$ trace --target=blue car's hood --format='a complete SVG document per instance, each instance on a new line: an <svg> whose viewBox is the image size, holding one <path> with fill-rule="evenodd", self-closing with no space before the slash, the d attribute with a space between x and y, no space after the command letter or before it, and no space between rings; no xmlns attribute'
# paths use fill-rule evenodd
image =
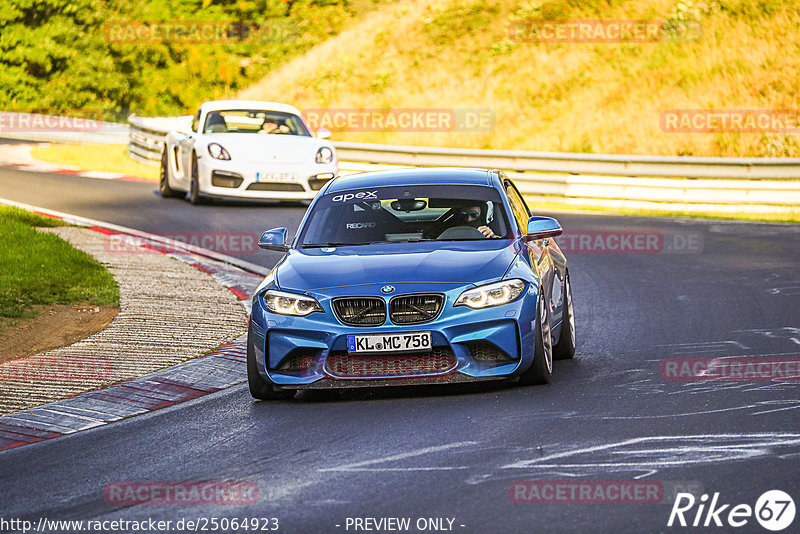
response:
<svg viewBox="0 0 800 534"><path fill-rule="evenodd" d="M402 243L337 248L333 250L316 248L290 251L277 268L277 283L281 289L303 292L334 287L370 284L390 284L422 282L448 284L477 284L498 279L503 276L519 251L512 241L504 240L487 240L485 241Z"/></svg>

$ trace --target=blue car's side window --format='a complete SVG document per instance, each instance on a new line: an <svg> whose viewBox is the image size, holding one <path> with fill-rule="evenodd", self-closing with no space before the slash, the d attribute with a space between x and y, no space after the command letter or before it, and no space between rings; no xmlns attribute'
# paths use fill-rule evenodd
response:
<svg viewBox="0 0 800 534"><path fill-rule="evenodd" d="M527 231L527 225L530 217L530 213L524 201L510 181L506 180L504 184L505 188L513 213L515 219L517 223L520 234L525 234Z"/></svg>

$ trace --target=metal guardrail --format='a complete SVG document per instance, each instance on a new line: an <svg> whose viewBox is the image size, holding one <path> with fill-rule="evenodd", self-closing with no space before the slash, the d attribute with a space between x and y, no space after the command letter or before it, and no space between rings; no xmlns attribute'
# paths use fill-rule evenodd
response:
<svg viewBox="0 0 800 534"><path fill-rule="evenodd" d="M453 166L501 169L508 172L523 193L529 196L545 196L552 195L569 199L593 199L599 202L612 201L669 204L681 204L683 210L692 205L713 205L749 211L770 211L800 207L800 158L732 158L712 157L608 155L381 145L349 142L334 142L339 158L349 170L369 170L372 165L437 166ZM129 152L135 160L151 162L159 161L165 133L172 128L188 127L191 117L167 118L146 118L131 115Z"/></svg>
<svg viewBox="0 0 800 534"><path fill-rule="evenodd" d="M341 160L406 165L461 166L502 169L509 171L555 172L573 174L656 177L752 179L800 179L800 158L731 158L713 157L605 155L574 153L558 153L519 151L402 146L338 142L335 147Z"/></svg>
<svg viewBox="0 0 800 534"><path fill-rule="evenodd" d="M160 161L165 136L171 129L188 129L191 121L191 116L187 116L172 118L147 118L130 115L129 120L130 128L128 144L129 154L133 159L145 163L156 162Z"/></svg>

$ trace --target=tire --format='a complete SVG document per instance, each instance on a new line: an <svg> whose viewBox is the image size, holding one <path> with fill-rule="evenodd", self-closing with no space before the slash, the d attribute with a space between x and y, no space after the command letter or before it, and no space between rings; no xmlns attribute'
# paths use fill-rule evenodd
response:
<svg viewBox="0 0 800 534"><path fill-rule="evenodd" d="M191 168L191 177L189 195L188 199L191 204L197 205L202 203L202 198L199 189L199 174L196 154L193 154Z"/></svg>
<svg viewBox="0 0 800 534"><path fill-rule="evenodd" d="M545 384L549 382L552 375L553 357L553 350L550 329L550 321L548 307L543 294L540 292L537 305L537 322L535 335L534 360L529 369L524 372L520 377L519 383L523 385Z"/></svg>
<svg viewBox="0 0 800 534"><path fill-rule="evenodd" d="M249 390L252 397L259 400L283 400L292 398L296 392L290 390L277 390L272 383L263 379L259 373L255 356L250 330L248 330L247 347L247 370Z"/></svg>
<svg viewBox="0 0 800 534"><path fill-rule="evenodd" d="M575 354L575 325L573 301L570 281L568 271L565 278L565 283L564 300L562 312L562 325L558 341L553 347L553 356L555 360L572 359Z"/></svg>
<svg viewBox="0 0 800 534"><path fill-rule="evenodd" d="M162 198L172 198L180 196L182 194L170 188L168 178L168 156L165 146L161 156L159 190Z"/></svg>

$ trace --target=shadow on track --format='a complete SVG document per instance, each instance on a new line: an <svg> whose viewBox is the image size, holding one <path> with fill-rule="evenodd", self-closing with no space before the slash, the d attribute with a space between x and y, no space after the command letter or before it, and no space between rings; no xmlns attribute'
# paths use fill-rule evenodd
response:
<svg viewBox="0 0 800 534"><path fill-rule="evenodd" d="M366 387L324 390L299 390L292 402L310 404L395 399L427 397L431 398L489 393L508 389L517 385L507 381L493 381L480 383L438 384L427 385L376 387Z"/></svg>

